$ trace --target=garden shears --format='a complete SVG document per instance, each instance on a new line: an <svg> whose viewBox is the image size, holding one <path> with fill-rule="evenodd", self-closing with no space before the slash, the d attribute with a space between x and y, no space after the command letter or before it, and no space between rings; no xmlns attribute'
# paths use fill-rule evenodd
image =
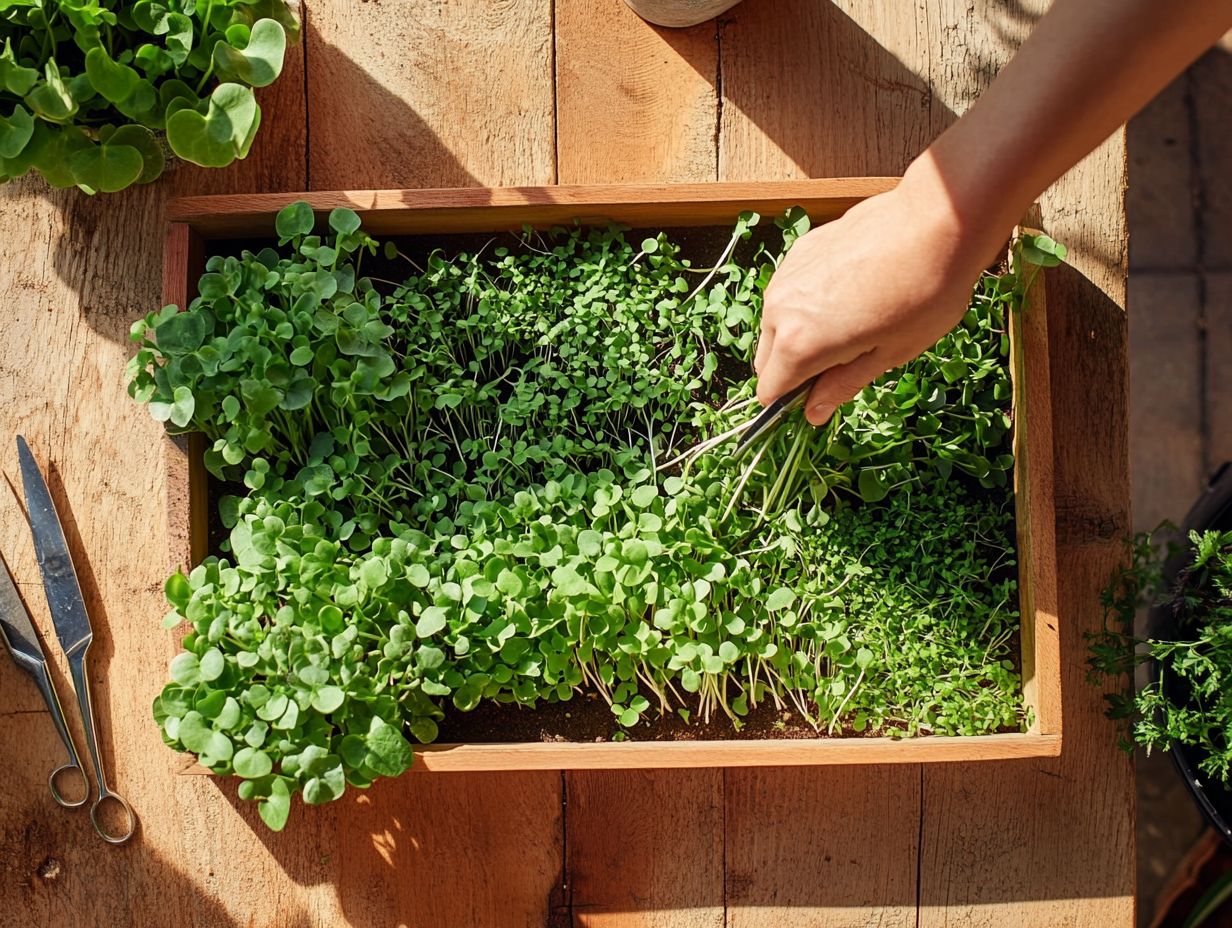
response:
<svg viewBox="0 0 1232 928"><path fill-rule="evenodd" d="M742 429L739 441L732 452L733 456L739 457L752 445L771 431L788 414L803 404L818 377L814 376L808 379L771 403Z"/></svg>
<svg viewBox="0 0 1232 928"><path fill-rule="evenodd" d="M135 815L126 801L109 788L98 746L87 669L87 655L94 636L64 532L45 480L24 438L16 437L27 512L36 555L55 632L68 663L81 714L87 745L97 784L97 795L90 808L91 821L98 834L110 844L123 844L135 831ZM48 783L54 800L64 808L79 808L89 800L89 782L66 722L41 643L7 566L0 560L0 633L16 664L33 677L49 709L54 724L68 754L68 762L51 771ZM126 815L126 827L123 831L109 832L98 816L104 802L116 803ZM70 773L80 777L84 788L80 799L66 797L60 789L60 778Z"/></svg>

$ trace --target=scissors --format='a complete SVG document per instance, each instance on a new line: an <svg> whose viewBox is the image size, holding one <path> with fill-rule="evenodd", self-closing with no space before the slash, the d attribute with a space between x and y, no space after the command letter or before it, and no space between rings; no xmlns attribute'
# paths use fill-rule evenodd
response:
<svg viewBox="0 0 1232 928"><path fill-rule="evenodd" d="M98 746L86 661L93 633L69 550L48 486L24 438L16 437L27 511L38 564L57 637L67 659L83 722L89 753L99 790L90 808L91 821L97 833L110 844L123 844L135 831L136 820L129 803L109 788ZM89 799L89 782L68 729L56 689L48 670L46 655L6 565L0 559L0 633L16 664L31 675L43 696L69 760L50 773L48 786L55 801L64 808L81 808ZM122 832L108 831L98 814L104 802L116 803L124 812L128 823ZM72 773L84 786L80 800L66 798L60 787L61 779Z"/></svg>
<svg viewBox="0 0 1232 928"><path fill-rule="evenodd" d="M740 439L732 453L736 457L740 456L752 445L771 431L786 415L802 405L818 376L814 376L775 400L743 428Z"/></svg>

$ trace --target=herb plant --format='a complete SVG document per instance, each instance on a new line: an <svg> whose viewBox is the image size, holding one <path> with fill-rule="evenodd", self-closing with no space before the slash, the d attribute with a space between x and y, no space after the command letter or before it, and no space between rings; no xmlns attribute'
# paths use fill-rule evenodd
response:
<svg viewBox="0 0 1232 928"><path fill-rule="evenodd" d="M36 170L54 187L76 186L89 193L118 191L136 183L149 183L162 173L165 161L163 139L176 156L203 166L221 167L247 155L262 117L251 88L272 84L282 69L287 38L297 35L298 26L283 0L12 0L0 4L0 183Z"/></svg>
<svg viewBox="0 0 1232 928"><path fill-rule="evenodd" d="M189 308L167 307L134 324L130 392L172 429L204 432L209 470L246 491L220 502L228 537L219 556L168 580L169 626L192 626L154 710L168 744L194 752L215 772L239 775L271 827L282 827L294 792L314 804L407 768L413 740L432 742L446 711L469 711L485 699L531 706L598 692L629 737L664 711L705 719L722 714L738 727L762 704L793 712L821 731L971 734L1021 728L1026 722L1011 642L1019 626L1009 495L1007 318L1022 296L1014 275L984 277L962 324L919 360L876 381L821 430L797 417L742 461L716 441L754 412L748 371L764 287L783 252L809 225L799 209L778 220L778 244L746 213L713 265L696 268L664 233L630 242L624 229L555 229L452 254L406 256L367 237L353 211L334 210L323 237L302 202L278 215L279 248L211 258Z"/></svg>
<svg viewBox="0 0 1232 928"><path fill-rule="evenodd" d="M1095 683L1120 674L1131 674L1134 665L1151 660L1157 669L1153 679L1135 693L1131 677L1126 676L1128 690L1109 695L1109 716L1123 721L1128 730L1125 746L1141 745L1149 750L1183 744L1201 751L1200 771L1224 784L1232 783L1232 745L1227 734L1232 728L1232 532L1190 532L1187 552L1193 556L1170 589L1161 589L1162 552L1149 533L1132 540L1130 561L1104 592L1105 629L1090 640L1089 664ZM1133 620L1137 607L1158 597L1174 617L1179 640L1138 639L1133 635Z"/></svg>

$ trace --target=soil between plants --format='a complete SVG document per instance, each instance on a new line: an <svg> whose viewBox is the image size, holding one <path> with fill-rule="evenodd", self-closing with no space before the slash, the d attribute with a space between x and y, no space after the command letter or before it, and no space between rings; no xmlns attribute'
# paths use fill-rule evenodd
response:
<svg viewBox="0 0 1232 928"><path fill-rule="evenodd" d="M628 730L621 728L605 700L594 691L585 691L565 702L543 703L534 708L486 701L465 714L448 705L435 743L515 743L520 742L565 743L608 742L623 729L630 742L792 739L813 739L826 736L807 723L794 708L779 711L771 701L761 704L742 719L742 728L737 730L730 719L720 711L713 712L708 723L694 714L688 723L673 710L659 716L653 704L639 723ZM842 735L857 734L843 730Z"/></svg>

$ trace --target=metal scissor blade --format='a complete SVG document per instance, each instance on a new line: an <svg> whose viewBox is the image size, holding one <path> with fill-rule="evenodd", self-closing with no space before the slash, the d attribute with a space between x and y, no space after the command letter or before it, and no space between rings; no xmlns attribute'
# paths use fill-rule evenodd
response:
<svg viewBox="0 0 1232 928"><path fill-rule="evenodd" d="M57 636L63 650L69 657L92 641L92 630L72 560L55 506L43 476L24 438L17 436L17 442L27 510L38 563L41 571L48 604Z"/></svg>
<svg viewBox="0 0 1232 928"><path fill-rule="evenodd" d="M773 402L746 426L732 455L739 456L774 427L782 418L803 402L817 378L813 377L788 392Z"/></svg>
<svg viewBox="0 0 1232 928"><path fill-rule="evenodd" d="M7 566L0 559L0 632L15 661L23 668L33 672L35 665L46 663L46 658L28 612L20 597Z"/></svg>

